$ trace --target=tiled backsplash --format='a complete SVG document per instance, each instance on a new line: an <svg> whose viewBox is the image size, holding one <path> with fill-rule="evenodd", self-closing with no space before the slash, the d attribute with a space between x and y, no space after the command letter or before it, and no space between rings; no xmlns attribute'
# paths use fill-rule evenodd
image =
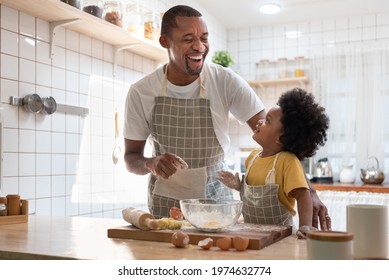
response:
<svg viewBox="0 0 389 280"><path fill-rule="evenodd" d="M50 59L49 32L49 23L1 5L1 103L3 119L3 167L2 194L19 193L21 197L30 201L30 212L45 215L79 215L113 217L120 215L120 210L124 205L146 201L146 177L133 175L127 172L122 159L115 166L112 161L112 153L114 145L114 112L118 110L120 130L123 118L123 105L130 84L155 68L154 61L126 52L119 53L118 58L119 67L113 77L112 46L75 32L62 28L56 31L57 46L55 46L53 60ZM89 113L86 117L58 112L51 115L28 113L24 108L10 105L10 96L23 96L37 92L41 97L53 96L58 103L89 108ZM123 144L122 137L119 142Z"/></svg>
<svg viewBox="0 0 389 280"><path fill-rule="evenodd" d="M127 172L122 159L115 166L112 162L112 152L114 145L114 118L115 110L119 111L119 125L122 129L124 102L130 84L154 69L154 62L126 51L118 53L118 67L115 77L113 71L112 46L70 30L59 28L56 37L58 43L50 60L49 23L43 20L1 5L0 39L1 43L0 50L1 103L3 119L3 167L2 194L19 193L23 199L30 199L30 212L43 215L82 215L96 217L121 217L121 209L130 204L146 204L147 176L136 176ZM212 51L227 48L232 54L236 63L233 68L245 78L250 80L255 78L255 63L264 58L274 60L281 57L293 58L300 55L308 57L323 50L331 40L380 40L389 38L389 15L375 15L355 16L344 19L331 19L277 26L266 26L257 28L229 30L228 34L211 16L204 14L208 21ZM53 96L58 103L89 108L89 114L85 117L57 112L52 115L35 114L27 113L23 108L10 105L9 96L23 96L35 92L42 96ZM232 146L232 154L241 147L256 147L248 127L231 119L230 131ZM267 106L274 104L278 94L288 87L269 87L266 91L258 93ZM286 39L284 32L297 29L302 31L303 36L297 39ZM171 6L177 1L151 1L161 10Z"/></svg>
<svg viewBox="0 0 389 280"><path fill-rule="evenodd" d="M308 59L325 54L329 49L335 45L373 42L389 42L389 13L384 12L379 14L351 15L347 17L339 18L317 19L307 22L302 22L237 29L232 29L228 31L228 48L236 64L231 67L247 80L255 80L257 75L256 63L263 59L267 59L271 61L277 61L278 58L285 57L290 60L298 56L303 56ZM233 120L230 129L232 148L232 153L242 147L257 147L257 145L251 138L252 134L247 126L243 127ZM268 86L256 89L257 93L267 108L274 106L279 96L288 89L299 85L293 84L288 85L282 84L283 85ZM311 89L311 77L309 71L305 71L310 81L306 86L309 92Z"/></svg>
<svg viewBox="0 0 389 280"><path fill-rule="evenodd" d="M29 212L43 215L109 217L121 218L121 209L130 205L144 207L147 200L147 177L130 174L126 169L122 157L115 166L112 160L114 144L114 117L116 109L119 114L119 128L121 133L123 122L124 103L130 84L153 70L156 66L154 61L126 51L119 52L117 58L118 66L113 76L113 46L62 27L56 30L56 45L53 50L54 56L50 59L50 28L48 22L0 4L1 15L0 30L0 79L1 103L3 119L3 163L2 194L19 193L23 199L29 199ZM48 115L27 113L23 108L10 105L10 96L23 96L37 92L41 97L53 96L57 103L89 108L89 114L85 117L57 112L52 115ZM204 13L207 18L209 31L213 33L212 46L213 50L226 48L226 30L210 16ZM163 0L138 1L152 10L163 11L176 4L184 4L185 1ZM192 0L187 2L202 11ZM118 140L123 145L123 137Z"/></svg>

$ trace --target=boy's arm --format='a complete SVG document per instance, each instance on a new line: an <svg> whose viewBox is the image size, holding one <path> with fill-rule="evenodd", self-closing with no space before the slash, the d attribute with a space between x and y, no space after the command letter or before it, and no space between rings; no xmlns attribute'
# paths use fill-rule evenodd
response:
<svg viewBox="0 0 389 280"><path fill-rule="evenodd" d="M309 190L304 188L297 188L292 191L292 196L296 199L297 203L297 207L299 218L299 227L304 226L312 226L312 222L313 208L312 202Z"/></svg>
<svg viewBox="0 0 389 280"><path fill-rule="evenodd" d="M313 207L312 202L310 191L309 189L301 188L297 188L292 191L292 196L296 199L297 203L297 207L299 218L299 228L297 232L296 233L298 237L298 238L302 239L306 238L306 233L309 231L313 230L317 230L317 228L312 226Z"/></svg>

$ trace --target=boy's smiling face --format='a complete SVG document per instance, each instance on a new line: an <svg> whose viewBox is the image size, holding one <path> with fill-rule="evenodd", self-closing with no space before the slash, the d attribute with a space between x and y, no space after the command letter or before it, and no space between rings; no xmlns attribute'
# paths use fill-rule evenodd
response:
<svg viewBox="0 0 389 280"><path fill-rule="evenodd" d="M252 137L258 144L262 146L264 152L274 154L282 150L282 144L279 140L283 129L281 121L282 113L281 108L277 105L269 110L266 115L265 119L259 121Z"/></svg>

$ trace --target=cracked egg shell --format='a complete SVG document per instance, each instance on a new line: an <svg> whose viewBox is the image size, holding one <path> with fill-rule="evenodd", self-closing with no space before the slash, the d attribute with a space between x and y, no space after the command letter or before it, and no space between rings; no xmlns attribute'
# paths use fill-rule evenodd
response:
<svg viewBox="0 0 389 280"><path fill-rule="evenodd" d="M206 250L209 250L213 245L213 239L211 238L206 238L202 240L201 239L198 243L198 247L199 245L202 249Z"/></svg>
<svg viewBox="0 0 389 280"><path fill-rule="evenodd" d="M169 210L169 216L175 220L183 220L183 215L181 209L177 207L171 207Z"/></svg>

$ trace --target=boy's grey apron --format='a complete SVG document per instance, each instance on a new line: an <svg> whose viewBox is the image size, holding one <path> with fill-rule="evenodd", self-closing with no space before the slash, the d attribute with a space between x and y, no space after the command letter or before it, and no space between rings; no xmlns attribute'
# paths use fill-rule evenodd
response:
<svg viewBox="0 0 389 280"><path fill-rule="evenodd" d="M188 198L200 198L204 197L232 199L232 191L219 182L216 178L217 172L225 167L224 162L224 152L215 134L210 107L210 101L205 98L205 89L199 77L200 91L200 99L186 99L166 97L167 77L166 70L162 86L161 95L156 97L152 115L151 134L155 156L168 152L178 155L187 162L189 168L179 170L172 176L166 180L161 177L157 178L151 173L149 184L149 195L148 200L150 213L157 218L169 216L169 211L172 206L180 207L178 200Z"/></svg>
<svg viewBox="0 0 389 280"><path fill-rule="evenodd" d="M257 186L248 185L246 182L246 178L244 178L240 194L243 205L242 213L244 218L244 222L249 223L282 225L293 226L293 214L279 201L278 196L279 185L275 183L275 177L276 173L275 168L279 154L277 154L273 162L273 165L266 178L265 185ZM254 156L247 166L246 174L248 175L252 165L260 153L258 155Z"/></svg>

